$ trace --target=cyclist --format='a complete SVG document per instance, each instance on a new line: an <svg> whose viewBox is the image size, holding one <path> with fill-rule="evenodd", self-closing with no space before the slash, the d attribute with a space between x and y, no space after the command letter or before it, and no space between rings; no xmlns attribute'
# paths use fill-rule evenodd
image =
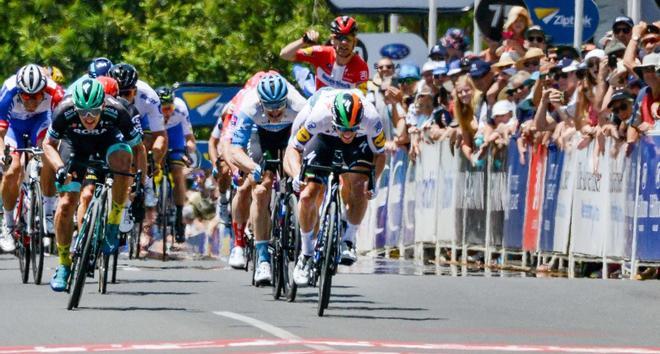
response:
<svg viewBox="0 0 660 354"><path fill-rule="evenodd" d="M366 92L369 75L368 65L361 57L354 52L357 42L358 23L350 16L339 16L331 24L331 46L312 45L318 42L319 34L313 30L307 31L302 38L290 43L281 50L280 57L286 61L306 62L312 64L315 68L317 90L324 86L328 86L340 89L359 88L362 92Z"/></svg>
<svg viewBox="0 0 660 354"><path fill-rule="evenodd" d="M42 70L37 64L28 64L5 81L0 92L0 155L4 152L5 144L13 148L24 148L23 134L28 134L32 145L36 146L40 145L50 123L53 108L59 103L63 96L62 88L44 75ZM16 248L12 234L14 227L14 211L17 201L23 169L19 158L14 158L4 175L2 183L2 198L4 202L4 215L0 240L0 246L4 252L11 252ZM53 170L49 168L43 168L40 177L41 186L44 198L47 233L54 234L53 219L53 213L56 200L55 192Z"/></svg>
<svg viewBox="0 0 660 354"><path fill-rule="evenodd" d="M305 103L304 99L280 74L267 74L260 79L256 87L246 92L236 115L238 120L232 139L231 154L232 162L244 172L249 175L248 182L250 186L240 198L250 203L249 192L251 195L250 218L255 237L255 247L258 258L254 279L257 284L270 282L272 277L268 250L269 230L269 207L274 176L272 171L263 171L261 164L264 153L274 159L286 148L293 120ZM242 245L238 244L232 250L229 260L230 267L239 267L245 264L244 250L244 240ZM242 230L235 234L235 239L242 238ZM249 146L249 156L242 150ZM253 127L257 130L254 134Z"/></svg>
<svg viewBox="0 0 660 354"><path fill-rule="evenodd" d="M195 151L196 147L188 110L186 104L182 99L175 97L171 89L167 87L160 87L155 90L161 100L161 111L163 115L168 137L168 149L173 151L168 153L167 157L170 162L173 179L174 201L176 207L175 238L176 242L181 243L185 241L184 226L182 218L182 213L186 198L186 179L184 173L184 167L190 163L190 159L187 154Z"/></svg>
<svg viewBox="0 0 660 354"><path fill-rule="evenodd" d="M140 121L145 137L144 145L147 151L152 151L155 164L153 167L156 175L167 150L167 136L160 107L160 100L157 94L149 85L138 78L138 73L135 67L129 64L121 63L113 66L108 73L109 76L117 80L119 87L119 96L127 100L130 104L134 104L140 113ZM153 187L153 178L145 176L144 180L145 196L145 206L152 208L156 206L157 201ZM147 160L146 155L138 154L136 157L136 164L137 168L143 171L147 171Z"/></svg>
<svg viewBox="0 0 660 354"><path fill-rule="evenodd" d="M56 169L56 177L58 188L61 193L56 215L56 236L59 255L59 265L50 283L51 287L54 291L62 291L66 289L71 263L69 255L73 226L73 215L78 202L81 184L87 170L84 164L89 158L97 155L105 159L111 169L123 173L129 173L132 160L131 147L141 142L142 132L139 123L131 119L129 113L119 101L105 94L101 83L94 79L87 79L76 84L72 95L65 98L56 109L44 145L45 156ZM108 212L103 249L104 254L111 254L118 245L118 230L124 203L127 197L130 177L117 174L114 178L112 194L112 204ZM68 172L65 164L70 158L70 153L75 153Z"/></svg>
<svg viewBox="0 0 660 354"><path fill-rule="evenodd" d="M95 78L107 75L108 72L113 65L113 64L108 58L102 57L98 57L93 59L90 63L88 67L88 72L80 77L66 89L66 94L69 95L73 93L73 89L77 83L88 78Z"/></svg>
<svg viewBox="0 0 660 354"><path fill-rule="evenodd" d="M336 151L341 151L342 162L351 168L364 169L367 165L374 166L376 178L381 174L385 163L384 149L385 139L382 120L374 106L356 90L336 90L334 95L322 95L290 142L298 158L288 159L294 179L293 183L294 189L300 190L299 219L302 244L302 251L294 270L294 281L301 286L307 284L310 265L308 261L314 252L313 239L318 220L318 212L324 191L324 180L328 174L316 173L302 181L299 178L302 156L309 163L327 166L333 163ZM367 191L367 177L361 174L342 174L341 195L346 207L346 228L342 238L341 251L341 264L352 265L357 259L355 248L355 238L357 230L365 214L368 200L375 197L376 191Z"/></svg>
<svg viewBox="0 0 660 354"><path fill-rule="evenodd" d="M220 141L223 133L227 128L233 114L233 100L224 106L219 118L215 125L208 142L208 147L209 159L213 165L212 174L218 185L219 197L217 207L217 213L220 220L224 225L231 225L231 219L229 213L229 200L227 196L227 192L231 186L232 176L231 169L223 157Z"/></svg>

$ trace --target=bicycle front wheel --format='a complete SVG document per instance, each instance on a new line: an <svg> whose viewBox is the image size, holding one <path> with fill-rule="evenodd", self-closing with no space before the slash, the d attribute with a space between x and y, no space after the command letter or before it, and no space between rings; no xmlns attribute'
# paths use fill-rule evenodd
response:
<svg viewBox="0 0 660 354"><path fill-rule="evenodd" d="M332 280L335 256L336 256L336 245L335 238L336 232L335 228L339 225L336 216L337 204L333 201L327 209L328 222L327 227L323 233L323 255L321 259L322 265L319 282L319 291L317 311L317 316L323 316L324 312L328 305L331 292Z"/></svg>
<svg viewBox="0 0 660 354"><path fill-rule="evenodd" d="M67 308L69 310L78 307L87 276L90 259L94 250L92 246L94 235L98 220L97 218L98 208L94 204L88 211L85 217L80 231L82 239L77 242L81 247L76 247L76 253L74 257L71 279L74 281L71 294Z"/></svg>
<svg viewBox="0 0 660 354"><path fill-rule="evenodd" d="M167 261L167 241L168 231L169 205L169 192L168 179L164 172L164 176L162 179L159 198L159 202L160 206L159 211L159 222L160 220L159 228L162 238L162 261Z"/></svg>
<svg viewBox="0 0 660 354"><path fill-rule="evenodd" d="M19 238L16 244L16 254L19 261L19 267L21 275L21 280L24 284L28 282L29 278L30 258L31 258L30 253L29 236L24 230L19 233Z"/></svg>
<svg viewBox="0 0 660 354"><path fill-rule="evenodd" d="M44 254L45 251L43 241L45 234L44 226L45 224L45 214L44 214L42 197L40 187L38 183L34 183L31 196L31 205L28 216L29 231L31 229L30 242L30 252L34 283L37 285L41 284L43 272Z"/></svg>
<svg viewBox="0 0 660 354"><path fill-rule="evenodd" d="M286 209L281 241L283 250L282 263L282 269L283 281L282 279L283 292L289 302L294 302L297 291L297 285L293 280L293 272L298 258L301 252L301 245L300 230L298 222L297 209L297 199L294 194L290 194L287 199L286 204Z"/></svg>

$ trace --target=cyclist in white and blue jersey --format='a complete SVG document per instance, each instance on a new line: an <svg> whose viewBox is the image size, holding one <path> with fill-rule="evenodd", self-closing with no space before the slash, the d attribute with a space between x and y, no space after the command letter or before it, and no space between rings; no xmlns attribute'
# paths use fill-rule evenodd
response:
<svg viewBox="0 0 660 354"><path fill-rule="evenodd" d="M273 177L272 171L263 171L261 165L264 153L274 160L285 151L291 131L291 126L297 114L305 104L305 99L281 75L272 73L262 77L255 88L251 89L246 93L236 114L237 124L233 132L230 153L232 162L249 176L248 182L253 186L243 195L234 196L251 205L250 214L252 229L255 236L255 246L258 259L254 280L256 284L269 283L272 277L268 251L269 229L269 207ZM229 265L238 268L245 266L244 242L236 242L230 256ZM236 233L236 240L244 236L240 233ZM249 155L245 152L246 147Z"/></svg>
<svg viewBox="0 0 660 354"><path fill-rule="evenodd" d="M186 181L184 173L184 167L190 162L187 154L195 151L195 139L192 130L188 109L185 103L182 99L175 97L171 89L167 87L160 87L155 90L161 100L161 111L163 115L168 138L168 150L172 150L167 155L174 183L173 187L174 203L176 207L175 238L176 242L181 243L185 241L184 228L182 217L182 212L186 199Z"/></svg>

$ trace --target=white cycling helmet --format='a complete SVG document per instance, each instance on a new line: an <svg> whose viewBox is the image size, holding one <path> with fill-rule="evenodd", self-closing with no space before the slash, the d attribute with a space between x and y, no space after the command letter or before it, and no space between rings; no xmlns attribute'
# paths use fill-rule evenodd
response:
<svg viewBox="0 0 660 354"><path fill-rule="evenodd" d="M46 76L42 72L39 66L35 64L29 64L19 69L19 70L16 76L17 84L18 88L24 92L29 94L33 94L38 92L42 90L46 85L47 81Z"/></svg>

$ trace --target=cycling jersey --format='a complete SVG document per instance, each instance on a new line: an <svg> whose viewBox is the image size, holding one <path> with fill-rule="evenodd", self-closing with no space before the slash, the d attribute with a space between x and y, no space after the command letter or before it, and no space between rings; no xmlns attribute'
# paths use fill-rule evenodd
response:
<svg viewBox="0 0 660 354"><path fill-rule="evenodd" d="M144 131L156 132L160 132L165 130L162 113L160 111L160 99L156 92L146 83L138 79L137 86L137 92L135 97L134 104L140 113L141 115L141 123Z"/></svg>
<svg viewBox="0 0 660 354"><path fill-rule="evenodd" d="M178 125L181 125L183 129L185 135L192 134L192 128L189 116L189 112L187 107L185 103L181 98L175 97L174 102L175 109L165 124L165 128L169 129Z"/></svg>
<svg viewBox="0 0 660 354"><path fill-rule="evenodd" d="M344 66L336 64L336 54L335 49L331 46L312 46L307 48L299 49L296 53L295 60L301 62L306 62L311 64L315 67L316 83L317 90L323 87L328 86L341 89L359 88L366 91L366 84L369 78L369 71L367 63L357 54L353 55L349 62Z"/></svg>
<svg viewBox="0 0 660 354"><path fill-rule="evenodd" d="M167 121L166 127L168 138L168 150L173 150L168 154L168 158L172 161L182 161L183 159L185 147L185 136L192 134L192 130L187 107L184 101L177 97L174 100L175 109Z"/></svg>
<svg viewBox="0 0 660 354"><path fill-rule="evenodd" d="M15 148L22 148L26 147L24 143L23 134L29 135L29 143L33 146L37 144L37 141L44 137L51 119L52 110L61 100L64 94L63 89L56 83L49 79L44 89L44 98L33 112L28 112L25 108L19 94L21 91L16 84L16 75L13 75L5 81L0 92L0 127L7 129L7 133L5 137L5 144Z"/></svg>
<svg viewBox="0 0 660 354"><path fill-rule="evenodd" d="M21 92L16 83L16 75L11 75L3 84L0 94L0 121L9 121L10 119L21 120L28 120L37 117L42 117L46 115L50 118L53 109L62 99L64 95L63 89L51 79L47 79L47 84L43 90L44 94L44 99L38 106L34 112L28 112L20 99L19 93Z"/></svg>
<svg viewBox="0 0 660 354"><path fill-rule="evenodd" d="M340 90L334 90L333 94L321 95L318 101L311 110L300 129L295 134L295 139L291 139L291 145L300 151L304 150L306 144L316 135L325 135L337 138L339 137L333 125L333 120L332 107L336 94L343 92ZM366 136L368 145L372 153L379 154L384 152L385 138L382 121L375 107L363 97L361 97L364 113L363 117L358 127L356 138Z"/></svg>
<svg viewBox="0 0 660 354"><path fill-rule="evenodd" d="M323 97L330 95L333 97L336 96L335 89L326 86L315 92L312 96L308 98L306 104L300 111L293 122L291 131L296 132L300 129L302 125L311 112L316 103L320 101L322 96ZM294 145L295 135L291 135L288 141L290 145Z"/></svg>
<svg viewBox="0 0 660 354"><path fill-rule="evenodd" d="M50 126L48 130L48 134L50 138L59 140L63 139L70 140L75 147L79 146L92 148L96 146L106 138L114 139L116 137L131 146L134 146L141 142L142 136L142 131L138 120L134 118L132 119L123 104L113 97L107 96L104 99L104 108L101 114L101 119L95 128L90 130L84 127L77 113L71 96L67 96L58 106L53 113L53 118Z"/></svg>
<svg viewBox="0 0 660 354"><path fill-rule="evenodd" d="M290 128L297 114L305 104L305 99L296 91L294 87L290 86L287 97L287 105L280 119L276 122L271 122L264 110L263 106L260 102L258 94L256 89L251 89L245 94L240 107L235 115L237 118L237 124L232 136L232 144L247 147L250 137L255 126L259 129L274 133Z"/></svg>

